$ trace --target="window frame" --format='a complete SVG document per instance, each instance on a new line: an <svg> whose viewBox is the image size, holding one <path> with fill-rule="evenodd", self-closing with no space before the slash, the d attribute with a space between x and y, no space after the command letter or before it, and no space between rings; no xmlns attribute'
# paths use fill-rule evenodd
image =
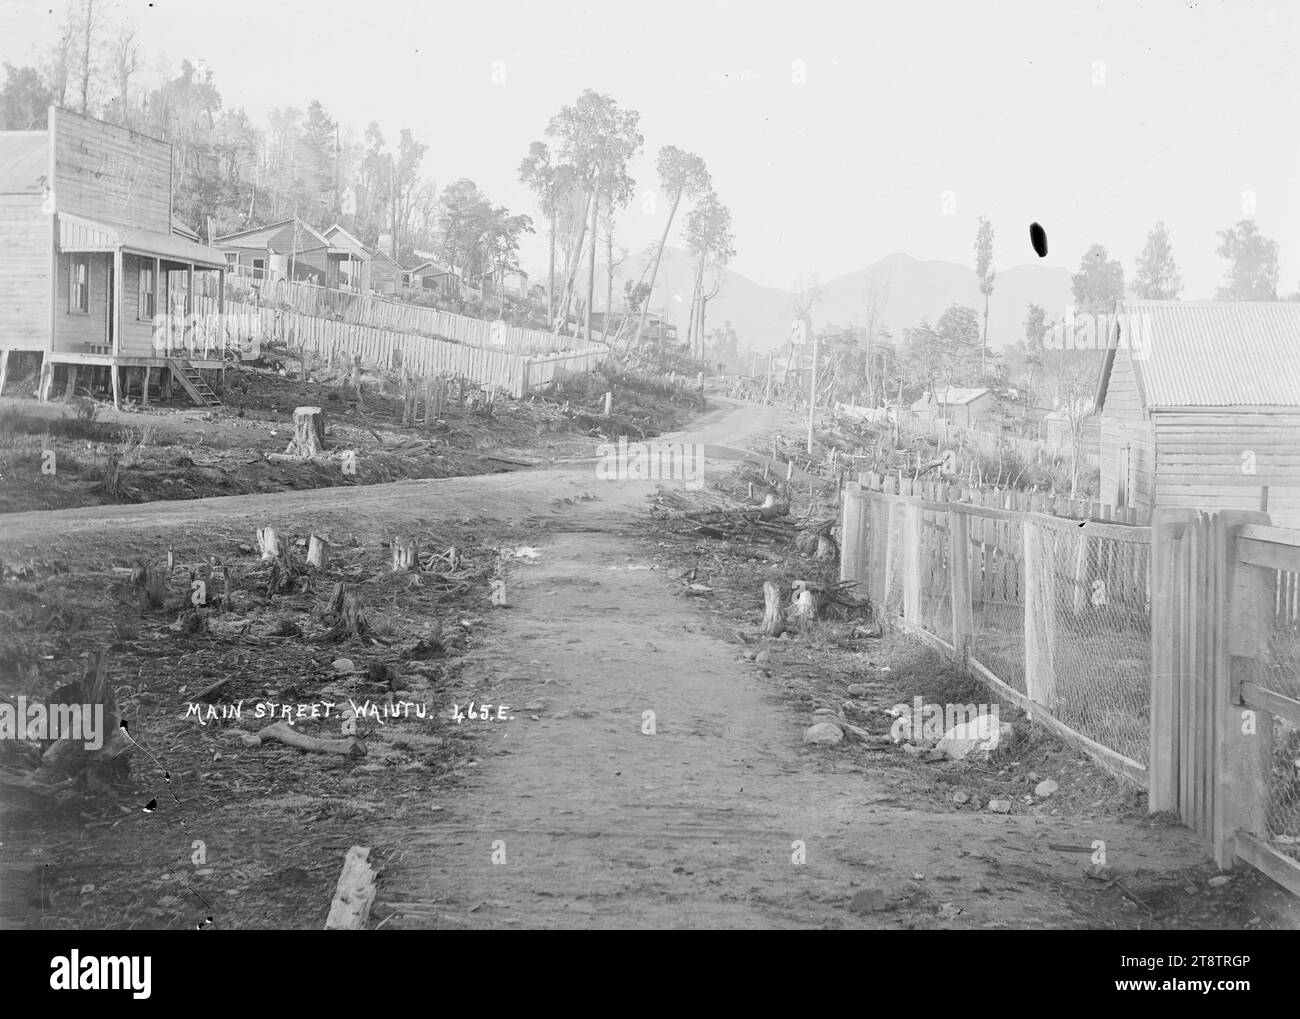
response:
<svg viewBox="0 0 1300 1019"><path fill-rule="evenodd" d="M152 322L155 317L157 305L158 278L153 260L142 258L138 259L137 289L137 321ZM147 272L150 284L147 292L144 286ZM144 299L147 295L149 308L145 308Z"/></svg>
<svg viewBox="0 0 1300 1019"><path fill-rule="evenodd" d="M87 253L70 253L69 258L69 273L68 314L90 315L89 298L91 279L91 255ZM85 277L83 282L78 282L76 270L83 265L85 269Z"/></svg>

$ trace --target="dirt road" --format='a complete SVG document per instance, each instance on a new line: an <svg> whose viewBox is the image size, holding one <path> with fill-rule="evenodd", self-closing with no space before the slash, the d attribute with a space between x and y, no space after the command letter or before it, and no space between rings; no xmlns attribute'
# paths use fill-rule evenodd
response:
<svg viewBox="0 0 1300 1019"><path fill-rule="evenodd" d="M1082 905L1080 859L1049 851L1048 844L1107 844L1112 861L1130 871L1177 871L1205 863L1206 851L1183 829L1139 819L995 814L932 809L899 795L899 782L858 759L800 743L805 720L778 701L778 690L719 635L673 577L683 564L645 528L645 498L653 483L598 481L590 463L556 469L450 480L10 516L0 523L5 547L64 547L108 527L146 537L239 521L346 519L352 528L389 533L396 519L488 518L535 526L537 558L514 561L507 588L508 607L495 612L489 640L472 651L460 683L511 709L504 720L472 721L481 739L474 779L454 794L431 793L426 816L375 823L356 838L376 847L385 863L375 914L386 927L1081 927L1102 925ZM767 408L731 404L700 419L689 435L663 437L730 446L787 423Z"/></svg>

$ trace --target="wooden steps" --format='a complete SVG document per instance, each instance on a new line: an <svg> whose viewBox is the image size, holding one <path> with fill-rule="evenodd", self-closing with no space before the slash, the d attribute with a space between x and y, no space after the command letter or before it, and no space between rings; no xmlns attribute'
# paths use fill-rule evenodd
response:
<svg viewBox="0 0 1300 1019"><path fill-rule="evenodd" d="M167 365L175 378L197 406L212 408L224 406L221 401L203 379L201 374L188 360L177 358L167 358Z"/></svg>

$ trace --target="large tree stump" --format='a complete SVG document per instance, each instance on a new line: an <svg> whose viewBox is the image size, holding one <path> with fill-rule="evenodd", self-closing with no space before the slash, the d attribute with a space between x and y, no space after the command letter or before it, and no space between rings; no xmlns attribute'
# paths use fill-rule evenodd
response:
<svg viewBox="0 0 1300 1019"><path fill-rule="evenodd" d="M281 543L276 531L273 527L267 526L257 528L256 535L262 561L276 560L280 558L281 552Z"/></svg>
<svg viewBox="0 0 1300 1019"><path fill-rule="evenodd" d="M326 448L323 415L320 407L297 407L293 416L295 433L286 450L287 453L302 457L314 457Z"/></svg>
<svg viewBox="0 0 1300 1019"><path fill-rule="evenodd" d="M313 532L309 540L307 559L307 566L323 571L328 568L330 544Z"/></svg>
<svg viewBox="0 0 1300 1019"><path fill-rule="evenodd" d="M360 637L368 628L368 622L359 604L351 594L346 591L343 582L338 582L334 587L324 614L325 622L331 626L330 635L335 641L350 637Z"/></svg>
<svg viewBox="0 0 1300 1019"><path fill-rule="evenodd" d="M763 626L763 632L769 637L778 637L786 628L785 616L780 589L774 582L769 581L764 583L763 587L765 608Z"/></svg>
<svg viewBox="0 0 1300 1019"><path fill-rule="evenodd" d="M836 558L838 554L838 548L834 540L828 535L823 534L818 536L816 548L815 558L819 560L826 560Z"/></svg>
<svg viewBox="0 0 1300 1019"><path fill-rule="evenodd" d="M394 538L392 545L392 572L406 572L413 568L418 568L418 541L414 539L404 539Z"/></svg>

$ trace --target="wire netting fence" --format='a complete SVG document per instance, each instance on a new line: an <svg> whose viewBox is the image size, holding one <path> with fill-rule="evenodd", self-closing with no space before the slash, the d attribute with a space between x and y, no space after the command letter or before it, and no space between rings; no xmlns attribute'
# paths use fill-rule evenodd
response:
<svg viewBox="0 0 1300 1019"><path fill-rule="evenodd" d="M1272 715L1271 765L1265 815L1270 844L1280 852L1300 862L1300 727L1295 721ZM1267 647L1262 659L1260 684L1270 691L1294 700L1300 700L1300 620L1295 611L1295 596L1300 587L1300 573L1278 570L1273 581L1274 609Z"/></svg>
<svg viewBox="0 0 1300 1019"><path fill-rule="evenodd" d="M869 500L870 510L854 511L858 569L885 621L907 624L934 637L949 653L972 664L988 684L1061 730L1096 744L1090 752L1112 751L1109 763L1128 777L1142 776L1148 757L1150 714L1150 528L1105 523L1084 524L1037 513L855 490L851 498Z"/></svg>

